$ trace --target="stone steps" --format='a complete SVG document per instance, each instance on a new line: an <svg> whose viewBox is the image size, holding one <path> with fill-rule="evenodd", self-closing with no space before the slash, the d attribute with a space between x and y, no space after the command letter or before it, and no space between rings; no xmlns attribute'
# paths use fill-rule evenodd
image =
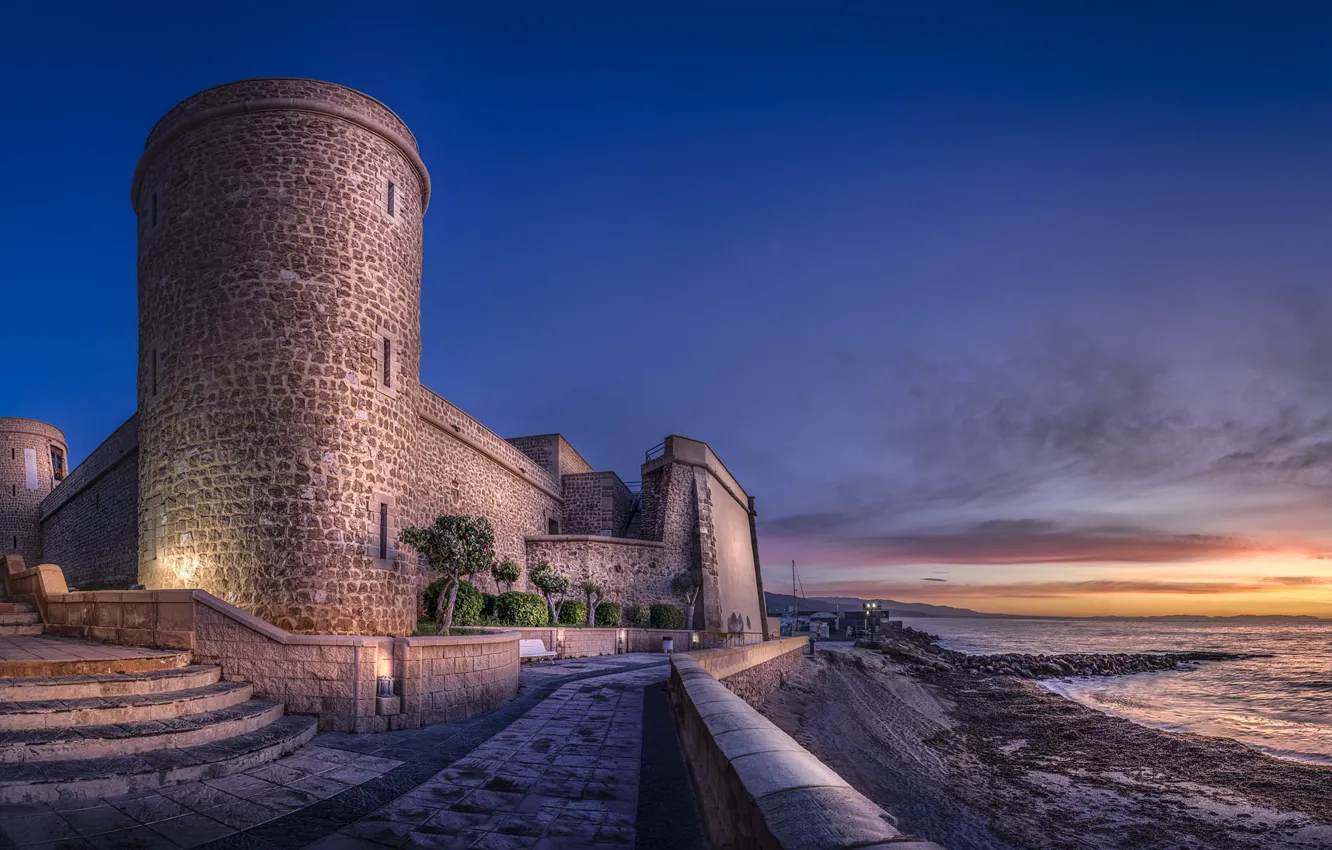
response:
<svg viewBox="0 0 1332 850"><path fill-rule="evenodd" d="M200 688L217 683L220 679L220 668L210 665L201 665L133 673L111 673L0 679L0 703L19 701L64 700L151 694Z"/></svg>
<svg viewBox="0 0 1332 850"><path fill-rule="evenodd" d="M43 633L43 626L39 623L11 624L0 624L0 635L39 635Z"/></svg>
<svg viewBox="0 0 1332 850"><path fill-rule="evenodd" d="M256 730L203 746L157 750L122 756L48 762L0 763L0 803L6 804L116 795L150 790L166 786L221 777L244 771L281 757L301 747L315 735L317 723L313 717L286 716Z"/></svg>
<svg viewBox="0 0 1332 850"><path fill-rule="evenodd" d="M100 644L63 637L10 638L0 646L7 657L0 664L0 804L135 792L242 772L299 748L317 732L317 720L307 717L285 717L281 702L254 698L250 683L222 681L219 666L190 664L189 654Z"/></svg>
<svg viewBox="0 0 1332 850"><path fill-rule="evenodd" d="M20 603L0 601L0 614L19 613L35 613L35 607L30 603Z"/></svg>
<svg viewBox="0 0 1332 850"><path fill-rule="evenodd" d="M99 696L76 699L27 700L20 702L0 702L0 728L7 730L51 729L132 723L177 718L221 710L247 702L252 696L253 686L240 682L220 682L196 688L155 693L123 695L109 698Z"/></svg>
<svg viewBox="0 0 1332 850"><path fill-rule="evenodd" d="M189 653L166 653L154 650L145 650L142 655L132 655L109 658L68 658L46 659L40 658L0 660L0 678L61 677L76 675L94 675L110 673L136 673L180 668L190 665Z"/></svg>
<svg viewBox="0 0 1332 850"><path fill-rule="evenodd" d="M0 612L0 625L25 625L40 624L40 619L37 613L33 612L20 612L6 613Z"/></svg>
<svg viewBox="0 0 1332 850"><path fill-rule="evenodd" d="M272 723L283 716L282 703L272 700L251 700L243 704L213 711L156 720L100 725L34 729L0 729L0 763L26 763L119 756L158 750L202 746L257 730Z"/></svg>

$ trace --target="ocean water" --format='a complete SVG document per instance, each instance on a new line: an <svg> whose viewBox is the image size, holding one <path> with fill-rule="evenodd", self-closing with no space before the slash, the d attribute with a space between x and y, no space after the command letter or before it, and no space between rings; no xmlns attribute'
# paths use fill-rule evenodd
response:
<svg viewBox="0 0 1332 850"><path fill-rule="evenodd" d="M1007 653L1130 652L1202 650L1269 654L1274 657L1203 663L1191 670L1096 678L1076 678L1042 681L1042 685L1091 707L1156 728L1231 738L1280 758L1332 765L1332 623L1244 623L1212 622L914 618L901 617L906 625L938 635L947 648L978 654Z"/></svg>

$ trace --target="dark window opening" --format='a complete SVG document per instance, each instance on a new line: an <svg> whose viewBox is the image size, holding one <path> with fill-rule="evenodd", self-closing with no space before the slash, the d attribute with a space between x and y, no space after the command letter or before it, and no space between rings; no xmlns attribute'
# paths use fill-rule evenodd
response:
<svg viewBox="0 0 1332 850"><path fill-rule="evenodd" d="M51 448L51 460L53 472L53 476L57 481L62 480L65 476L64 456L58 449Z"/></svg>
<svg viewBox="0 0 1332 850"><path fill-rule="evenodd" d="M379 559L388 559L388 506L385 502L380 504L379 529Z"/></svg>
<svg viewBox="0 0 1332 850"><path fill-rule="evenodd" d="M158 195L154 192L151 197L151 226L155 228L158 223Z"/></svg>
<svg viewBox="0 0 1332 850"><path fill-rule="evenodd" d="M559 524L558 520L551 518L548 521L548 534L555 535L559 533Z"/></svg>
<svg viewBox="0 0 1332 850"><path fill-rule="evenodd" d="M392 344L390 339L384 337L383 344L383 385L389 388L392 384L391 374L392 364Z"/></svg>
<svg viewBox="0 0 1332 850"><path fill-rule="evenodd" d="M18 538L15 534L13 537L13 548L16 552L18 549Z"/></svg>
<svg viewBox="0 0 1332 850"><path fill-rule="evenodd" d="M389 182L387 188L387 211L390 216L396 216L396 208L395 185L391 182Z"/></svg>

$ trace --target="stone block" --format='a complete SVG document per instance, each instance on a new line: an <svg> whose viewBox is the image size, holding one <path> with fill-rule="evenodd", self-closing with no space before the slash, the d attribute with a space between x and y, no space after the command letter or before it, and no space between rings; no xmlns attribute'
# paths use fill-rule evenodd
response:
<svg viewBox="0 0 1332 850"><path fill-rule="evenodd" d="M802 788L820 787L849 788L845 780L807 751L794 752L760 752L731 759L731 766L749 794L756 799L781 791Z"/></svg>
<svg viewBox="0 0 1332 850"><path fill-rule="evenodd" d="M391 716L401 713L401 697L397 696L391 697L376 697L376 714L380 715Z"/></svg>
<svg viewBox="0 0 1332 850"><path fill-rule="evenodd" d="M766 828L778 841L780 847L864 847L884 842L898 842L903 836L885 818L881 808L851 788L818 787L785 791L765 796L755 802ZM892 848L916 848L914 843L890 843Z"/></svg>

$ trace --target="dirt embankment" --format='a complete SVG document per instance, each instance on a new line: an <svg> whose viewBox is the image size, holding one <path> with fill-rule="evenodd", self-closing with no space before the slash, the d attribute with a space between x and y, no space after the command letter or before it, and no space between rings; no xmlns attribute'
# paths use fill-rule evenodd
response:
<svg viewBox="0 0 1332 850"><path fill-rule="evenodd" d="M940 669L933 663L900 662L868 649L826 649L797 666L785 687L768 698L762 711L869 797L897 816L900 827L956 850L1061 849L1102 850L1332 850L1332 768L1280 761L1226 739L1160 732L1097 712L1016 676L982 675L962 669Z"/></svg>

